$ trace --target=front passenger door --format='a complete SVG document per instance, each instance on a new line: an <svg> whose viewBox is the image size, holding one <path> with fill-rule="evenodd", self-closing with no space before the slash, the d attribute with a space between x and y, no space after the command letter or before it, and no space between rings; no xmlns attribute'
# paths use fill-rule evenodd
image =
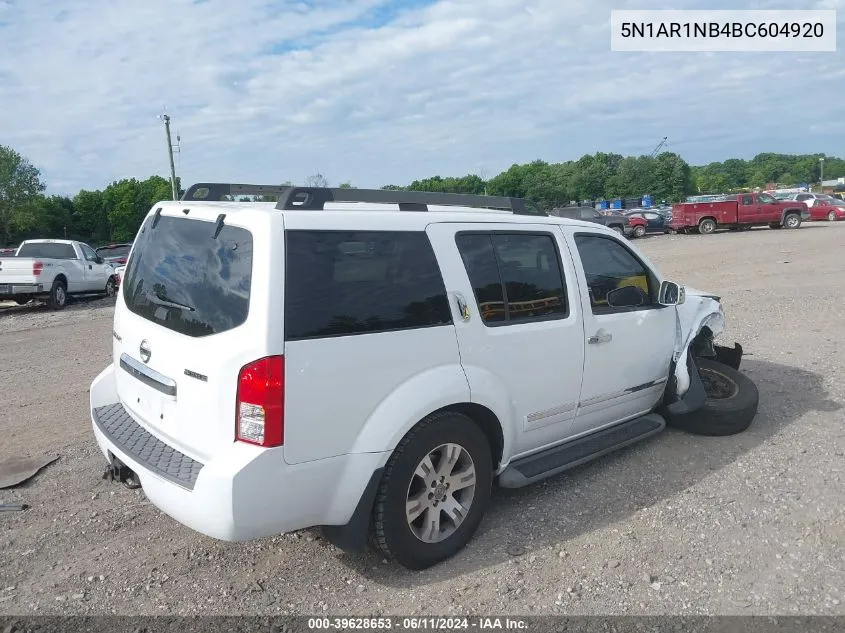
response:
<svg viewBox="0 0 845 633"><path fill-rule="evenodd" d="M105 290L106 283L109 276L106 264L98 263L98 256L94 250L89 246L81 243L80 247L82 250L84 259L83 263L84 267L85 291L98 291Z"/></svg>
<svg viewBox="0 0 845 633"><path fill-rule="evenodd" d="M650 412L662 397L669 374L676 334L676 312L674 307L665 307L658 304L659 279L628 244L613 236L588 232L572 227L564 227L564 232L572 250L580 254L575 262L581 293L586 343L582 389L575 424L579 432L596 429Z"/></svg>

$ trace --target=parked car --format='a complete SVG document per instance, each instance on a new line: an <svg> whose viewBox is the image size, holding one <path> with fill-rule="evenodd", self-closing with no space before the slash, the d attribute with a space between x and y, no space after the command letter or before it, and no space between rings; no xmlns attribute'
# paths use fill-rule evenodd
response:
<svg viewBox="0 0 845 633"><path fill-rule="evenodd" d="M648 224L644 217L634 214L626 214L632 237L637 237L637 238L645 236Z"/></svg>
<svg viewBox="0 0 845 633"><path fill-rule="evenodd" d="M633 230L627 217L621 213L613 210L605 210L604 214L591 207L565 207L553 209L549 213L550 216L565 218L582 220L606 226L621 234L628 235L632 234Z"/></svg>
<svg viewBox="0 0 845 633"><path fill-rule="evenodd" d="M112 268L88 245L77 241L40 239L23 241L13 257L0 259L0 300L13 300L22 305L34 299L44 299L53 310L65 307L68 296L84 294L102 294L113 296L116 290Z"/></svg>
<svg viewBox="0 0 845 633"><path fill-rule="evenodd" d="M456 554L473 537L487 509L494 480L502 487L520 488L662 431L667 424L707 435L729 435L749 427L760 398L754 383L738 370L743 350L713 344L725 324L720 299L667 280L635 246L607 227L530 211L521 199L419 192L214 184L192 185L180 201L157 202L141 225L115 307L112 337L114 359L90 384L90 413L94 437L106 461L106 477L143 487L146 497L166 514L209 537L236 542L321 525L328 540L352 552L369 542L407 568L423 569ZM227 195L278 194L278 203L217 202ZM330 207L348 201L345 211Z"/></svg>
<svg viewBox="0 0 845 633"><path fill-rule="evenodd" d="M674 232L696 231L702 234L710 234L721 228L746 229L756 226L768 226L774 229L783 228L798 229L803 221L810 218L806 203L792 200L776 200L773 196L763 193L745 193L732 196L724 196L721 201L682 203L674 205L672 218L666 225L667 230Z"/></svg>
<svg viewBox="0 0 845 633"><path fill-rule="evenodd" d="M666 217L657 211L647 210L632 210L625 214L630 218L634 228L633 233L635 237L641 237L649 233L665 233ZM641 220L636 227L633 223L635 219Z"/></svg>
<svg viewBox="0 0 845 633"><path fill-rule="evenodd" d="M111 264L114 266L126 264L132 245L132 243L122 243L118 244L112 244L100 247L96 249L96 253L102 257L106 263Z"/></svg>
<svg viewBox="0 0 845 633"><path fill-rule="evenodd" d="M115 287L119 290L122 278L126 269L126 265L122 265L116 267L114 271Z"/></svg>
<svg viewBox="0 0 845 633"><path fill-rule="evenodd" d="M837 200L818 200L808 209L812 220L819 220L836 221L845 219L845 202Z"/></svg>
<svg viewBox="0 0 845 633"><path fill-rule="evenodd" d="M792 194L789 199L805 203L810 209L819 202L832 200L834 198L827 194L804 192L800 193Z"/></svg>
<svg viewBox="0 0 845 633"><path fill-rule="evenodd" d="M16 248L0 248L0 257L14 257L17 250Z"/></svg>

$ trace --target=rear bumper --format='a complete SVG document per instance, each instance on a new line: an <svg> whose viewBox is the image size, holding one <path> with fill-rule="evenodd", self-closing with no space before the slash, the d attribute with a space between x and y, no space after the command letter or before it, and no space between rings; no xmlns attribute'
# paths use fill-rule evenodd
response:
<svg viewBox="0 0 845 633"><path fill-rule="evenodd" d="M93 381L90 391L90 412L95 440L107 460L111 454L134 471L150 501L175 520L202 534L225 541L242 541L320 525L344 525L350 521L373 473L381 467L388 457L387 453L357 453L294 465L285 464L282 449L266 449L234 442L210 461L202 464L169 447L125 412L117 395L114 366L110 365Z"/></svg>
<svg viewBox="0 0 845 633"><path fill-rule="evenodd" d="M11 298L18 296L22 296L38 294L47 292L42 284L20 283L14 283L10 284L0 283L0 299Z"/></svg>

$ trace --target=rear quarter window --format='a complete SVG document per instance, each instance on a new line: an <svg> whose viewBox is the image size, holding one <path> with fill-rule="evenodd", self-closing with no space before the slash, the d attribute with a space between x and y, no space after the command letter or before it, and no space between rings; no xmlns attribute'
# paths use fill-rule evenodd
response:
<svg viewBox="0 0 845 633"><path fill-rule="evenodd" d="M446 325L453 323L439 266L427 235L423 232L376 231L362 232L290 230L286 233L285 334L286 341L353 335Z"/></svg>
<svg viewBox="0 0 845 633"><path fill-rule="evenodd" d="M181 217L161 216L154 229L151 217L146 220L139 233L122 281L124 302L130 311L171 330L194 337L206 336L230 330L244 323L249 313L253 257L253 237L247 229L226 224L214 239L215 222Z"/></svg>

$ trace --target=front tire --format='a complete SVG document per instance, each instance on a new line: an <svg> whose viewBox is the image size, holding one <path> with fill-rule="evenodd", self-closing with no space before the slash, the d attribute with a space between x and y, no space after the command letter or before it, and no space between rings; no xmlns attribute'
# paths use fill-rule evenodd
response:
<svg viewBox="0 0 845 633"><path fill-rule="evenodd" d="M67 301L67 294L66 287L62 280L57 279L53 282L47 302L49 308L55 310L63 309L66 305Z"/></svg>
<svg viewBox="0 0 845 633"><path fill-rule="evenodd" d="M429 415L403 438L388 462L375 500L370 540L387 556L407 568L417 570L427 568L449 558L464 548L479 527L489 502L492 484L492 455L486 436L468 416L454 412L446 411Z"/></svg>
<svg viewBox="0 0 845 633"><path fill-rule="evenodd" d="M699 435L712 436L725 436L737 434L747 429L755 417L759 401L759 393L756 385L747 376L727 365L708 358L697 358L696 363L707 394L707 399L702 407L686 414L674 416L664 411L667 425Z"/></svg>

